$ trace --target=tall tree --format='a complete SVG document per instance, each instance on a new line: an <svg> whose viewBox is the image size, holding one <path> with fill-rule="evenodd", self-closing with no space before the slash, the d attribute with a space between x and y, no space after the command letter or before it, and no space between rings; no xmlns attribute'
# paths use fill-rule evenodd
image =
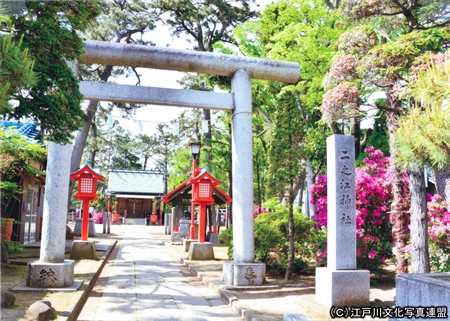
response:
<svg viewBox="0 0 450 321"><path fill-rule="evenodd" d="M398 119L408 111L408 102L403 94L407 75L416 57L427 51L438 52L448 46L449 34L446 26L449 22L450 3L446 1L434 2L424 2L404 0L398 1L379 0L368 3L363 0L343 0L340 12L354 24L340 39L338 46L339 50L344 54L342 59L336 59L332 69L341 70L336 87L332 88L324 97L324 104L332 105L334 100L335 105L343 107L350 105L355 106L359 103L354 99L359 99L371 91L377 90L385 93L386 97L383 103L376 102L374 106L380 109L386 114L390 140L390 154L394 159L397 155L394 134L398 126ZM393 181L393 189L394 199L392 204L391 215L394 226L393 231L396 249L397 261L397 273L408 273L408 267L404 251L408 238L408 213L409 207L404 196L406 188L402 170L392 161L391 170Z"/></svg>
<svg viewBox="0 0 450 321"><path fill-rule="evenodd" d="M306 174L304 160L305 159L302 142L307 131L301 129L306 127L300 111L297 107L295 101L288 100L295 100L295 96L291 93L284 91L284 97L280 97L278 101L280 108L274 119L274 129L269 153L270 157L270 166L272 193L277 192L278 196L282 198L287 197L287 201L289 212L288 236L289 242L289 249L288 262L285 277L286 281L290 279L293 268L293 264L295 256L293 235L294 231L294 202L298 185L303 184Z"/></svg>
<svg viewBox="0 0 450 321"><path fill-rule="evenodd" d="M208 52L214 52L214 46L221 42L234 44L232 33L234 28L238 25L246 21L255 17L256 13L249 5L256 0L243 0L237 2L233 0L184 0L180 1L162 0L156 0L154 5L160 13L161 20L171 28L173 37L187 36L187 41L193 43L193 49L197 51ZM209 86L206 78L202 76L197 79L197 81L192 81L192 77L188 77L191 81L184 81L184 88L203 90L212 90L213 87ZM209 148L204 149L207 163L211 158L211 130L209 125L208 132L204 133L205 143ZM211 120L211 111L208 109L203 109L203 119L210 124ZM165 13L169 13L169 18L164 18Z"/></svg>
<svg viewBox="0 0 450 321"><path fill-rule="evenodd" d="M152 157L154 153L154 149L155 149L157 145L156 141L154 137L151 137L146 134L138 134L136 137L136 146L144 162L143 166L143 170L146 170L148 162L148 160Z"/></svg>
<svg viewBox="0 0 450 321"><path fill-rule="evenodd" d="M165 195L168 191L168 172L169 168L172 163L175 152L178 145L178 138L173 135L169 126L165 124L157 124L157 132L152 136L156 144L154 150L154 161L156 164L156 168L164 172L165 177L164 178L165 185L164 192Z"/></svg>
<svg viewBox="0 0 450 321"><path fill-rule="evenodd" d="M88 39L114 42L118 43L123 42L129 43L150 44L150 42L137 38L137 35L141 35L145 32L154 29L155 17L147 2L142 0L101 0L100 4L102 11L102 15L95 21L90 26L86 35ZM92 123L98 108L98 101L90 101L86 110L82 117L82 127L77 136L74 146L71 159L71 171L73 172L79 169L83 153ZM81 70L81 76L86 79L95 80L103 82L107 82L111 76L126 74L131 69L124 67L117 67L109 65L97 66L91 70L84 67ZM75 184L71 181L69 193L69 201ZM118 107L128 107L122 104Z"/></svg>
<svg viewBox="0 0 450 321"><path fill-rule="evenodd" d="M32 1L25 1L26 9L11 17L14 28L13 34L16 41L22 38L24 48L28 49L34 60L33 71L37 73L38 80L35 86L25 91L16 92L12 97L19 102L16 107L6 111L6 117L18 119L25 117L32 119L39 124L43 133L51 140L57 142L68 142L72 132L78 129L81 124L81 112L80 105L82 96L78 89L77 80L66 61L77 60L82 51L83 45L82 39L77 32L85 30L88 24L99 12L97 1L52 1L48 2Z"/></svg>
<svg viewBox="0 0 450 321"><path fill-rule="evenodd" d="M418 59L419 64L414 68L411 76L412 80L409 85L411 95L418 105L399 121L399 128L396 133L396 145L398 152L397 161L399 165L407 167L410 173L409 177L411 196L411 269L413 273L428 273L430 269L428 246L428 215L423 173L425 165L440 170L450 166L450 158L449 154L450 148L449 142L450 136L450 119L448 111L448 96L450 92L450 54L431 55L427 54Z"/></svg>
<svg viewBox="0 0 450 321"><path fill-rule="evenodd" d="M323 1L280 1L266 7L258 21L248 23L238 28L236 32L241 49L246 50L253 55L298 62L301 67L300 81L294 86L287 86L283 84L254 81L254 103L257 114L265 120L269 134L264 137L269 137L274 117L285 105L278 102L279 98L283 96L283 92L288 92L293 96L289 101L295 105L303 119L303 126L306 126L308 134L301 143L310 153L305 155L304 166L311 165L308 169L308 182L312 184L314 174L323 166L324 150L326 128L317 122L322 117L318 110L323 92L322 81L330 60L334 53L332 45L337 39L341 31L334 27L336 19L333 12L323 5ZM302 189L303 184L298 184L297 191ZM299 133L306 128L298 128Z"/></svg>
<svg viewBox="0 0 450 321"><path fill-rule="evenodd" d="M333 27L335 20L333 13L320 1L303 1L289 0L274 3L266 7L258 21L248 23L237 29L236 34L242 50L246 50L253 55L298 62L302 70L299 81L296 85L289 85L254 81L254 105L258 116L265 121L267 127L257 126L257 136L266 128L268 135L260 136L260 140L269 138L269 166L271 175L266 186L266 195L274 195L275 190L279 198L286 196L289 209L289 228L290 256L285 278L290 278L294 256L293 211L294 200L300 190L302 190L306 179L306 165L319 155L323 158L323 148L317 148L325 143L323 126L317 123L321 116L318 110L321 102L322 88L322 80L334 51L331 45L341 32ZM321 137L318 141L315 137Z"/></svg>

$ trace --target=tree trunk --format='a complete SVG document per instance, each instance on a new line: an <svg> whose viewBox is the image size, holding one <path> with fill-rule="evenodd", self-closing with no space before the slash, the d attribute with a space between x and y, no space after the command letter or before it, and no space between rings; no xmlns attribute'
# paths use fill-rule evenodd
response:
<svg viewBox="0 0 450 321"><path fill-rule="evenodd" d="M90 159L90 163L93 169L95 166L95 161L97 149L97 147L98 146L94 145L91 152ZM92 139L95 141L97 138L97 128L95 124L95 114L93 120L94 121L91 132L92 132Z"/></svg>
<svg viewBox="0 0 450 321"><path fill-rule="evenodd" d="M307 211L306 212L308 217L310 217L314 215L314 206L311 202L312 197L311 190L312 187L314 183L314 172L312 166L311 159L307 156L306 163L306 181L307 189L306 194L307 192L307 198L305 206L307 207Z"/></svg>
<svg viewBox="0 0 450 321"><path fill-rule="evenodd" d="M430 266L428 244L428 222L427 207L426 190L424 180L424 171L417 168L412 168L409 172L409 184L411 199L411 205L410 209L411 217L410 231L411 235L411 273L430 273Z"/></svg>
<svg viewBox="0 0 450 321"><path fill-rule="evenodd" d="M78 134L72 151L70 171L72 173L80 169L81 160L88 136L91 124L96 111L98 105L98 101L90 101L88 105L88 110L87 110L84 118L83 125ZM70 179L69 188L68 203L69 208L71 204L71 199L75 183L74 179Z"/></svg>
<svg viewBox="0 0 450 321"><path fill-rule="evenodd" d="M144 158L144 163L143 170L146 170L147 163L149 158L149 156L145 155Z"/></svg>
<svg viewBox="0 0 450 321"><path fill-rule="evenodd" d="M403 171L396 166L394 162L391 162L390 169L392 177L392 185L393 201L391 207L391 221L393 225L393 238L396 250L396 274L408 273L408 263L405 257L405 249L408 239L408 211L409 207L407 203L405 195L407 186L403 177ZM387 123L389 134L389 141L391 158L394 159L397 153L394 144L395 140L394 133L398 126L397 123L397 115L391 112L387 112Z"/></svg>
<svg viewBox="0 0 450 321"><path fill-rule="evenodd" d="M255 160L255 171L257 186L257 191L256 189L257 195L256 200L257 202L259 214L261 213L262 201L262 186L260 172L260 159L259 154L257 154Z"/></svg>
<svg viewBox="0 0 450 321"><path fill-rule="evenodd" d="M446 169L442 169L444 170L435 170L434 172L436 184L436 189L438 194L441 195L444 200L449 201L450 201L450 170Z"/></svg>
<svg viewBox="0 0 450 321"><path fill-rule="evenodd" d="M355 154L355 158L356 160L361 152L360 146L361 144L361 128L360 119L358 118L352 118L350 122L351 124L351 135L355 136L354 137Z"/></svg>
<svg viewBox="0 0 450 321"><path fill-rule="evenodd" d="M84 118L83 125L78 134L73 148L71 159L71 165L70 169L72 173L73 172L77 171L80 167L81 160L88 136L93 119L97 110L98 105L99 101L89 101L88 108ZM111 75L113 66L106 65L100 77L101 81L106 82ZM71 198L75 182L71 179L69 184L69 188L68 203L70 208L71 202ZM120 42L120 38L119 40L115 42Z"/></svg>
<svg viewBox="0 0 450 321"><path fill-rule="evenodd" d="M295 250L294 245L294 214L293 205L295 196L293 189L293 182L291 179L290 183L289 194L289 199L288 203L289 207L288 228L289 251L288 254L288 261L286 269L285 280L286 281L290 280L294 265Z"/></svg>
<svg viewBox="0 0 450 321"><path fill-rule="evenodd" d="M211 147L211 137L212 139L211 129L209 125L208 126L208 131L205 133L203 133L204 141L206 146ZM203 116L205 121L208 121L208 124L210 124L211 118L211 113L209 109L203 109ZM205 156L206 164L209 164L209 162L211 159L211 155L210 148L207 148L205 152Z"/></svg>

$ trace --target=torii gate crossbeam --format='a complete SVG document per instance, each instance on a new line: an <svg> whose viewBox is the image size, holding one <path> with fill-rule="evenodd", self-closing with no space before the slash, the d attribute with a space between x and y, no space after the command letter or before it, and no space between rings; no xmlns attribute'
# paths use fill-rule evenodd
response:
<svg viewBox="0 0 450 321"><path fill-rule="evenodd" d="M106 83L97 83L95 91L89 92L87 87L92 86L82 82L80 88L86 99L100 100L123 99L135 102L132 91L140 92L141 98L144 90L148 95L143 102L157 104L215 109L233 110L232 125L233 221L234 260L224 263L224 280L227 285L262 285L265 278L265 264L254 261L253 193L252 127L252 111L251 78L294 83L298 81L301 67L297 63L244 57L166 48L95 41L87 41L80 62L88 64L103 64L115 66L127 66L200 73L214 75L230 76L232 93L226 94L209 93L211 98L201 97L200 92L149 88L139 89L140 87L116 85L116 87ZM122 98L112 93L113 89L123 94ZM184 99L185 94L190 99Z"/></svg>

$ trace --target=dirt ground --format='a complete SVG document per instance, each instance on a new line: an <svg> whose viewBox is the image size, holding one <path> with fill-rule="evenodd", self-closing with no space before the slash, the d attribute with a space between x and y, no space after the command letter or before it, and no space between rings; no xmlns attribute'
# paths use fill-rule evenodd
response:
<svg viewBox="0 0 450 321"><path fill-rule="evenodd" d="M270 285L278 285L280 288L273 288L269 290L249 290L229 289L228 291L238 298L240 303L257 314L260 319L264 321L283 321L283 314L304 314L312 320L332 320L329 314L329 309L316 301L315 296L315 268L311 267L302 274L294 275L291 281L284 281L284 275L266 275L266 283ZM395 266L392 262L388 262L384 268L382 277L376 280L376 284L371 285L370 290L370 305L376 307L391 306L395 306ZM222 261L227 260L226 247L220 247L214 246L216 261L220 263L215 264L210 261L190 261L201 273L205 275L211 280L221 280L222 276ZM182 257L188 257L182 246L171 246ZM367 317L363 320L371 320L371 318Z"/></svg>
<svg viewBox="0 0 450 321"><path fill-rule="evenodd" d="M328 310L315 301L315 272L313 268L302 274L295 275L293 279L287 282L284 281L284 276L279 275L275 276L267 275L266 280L268 284L278 285L279 288L267 290L229 290L238 298L240 303L257 314L264 321L274 321L283 320L283 315L289 313L301 313L306 315L312 320L331 320ZM55 292L14 292L16 299L13 309L1 309L1 321L22 321L29 306L37 300L49 300L62 320L67 315L69 307L76 296L76 292L67 293ZM39 259L39 248L27 248L25 253L18 253L13 259L16 263L20 262L22 265L1 263L1 291L8 291L26 280L27 269L26 262ZM395 266L391 263L386 266L383 277L377 281L377 285L372 285L370 292L371 306L393 306L395 302ZM216 259L214 262L208 261L190 261L196 268L207 275L210 280L221 281L223 262L226 258L226 247L214 247ZM77 260L75 264L75 280L86 280L89 275L96 267L99 261L95 260ZM181 246L168 245L182 257L186 258L188 253L184 252ZM169 237L165 235L155 235L154 238L160 238L162 242ZM105 252L97 251L97 256L102 257ZM111 234L109 238L120 238L120 236Z"/></svg>
<svg viewBox="0 0 450 321"><path fill-rule="evenodd" d="M66 316L68 313L68 309L78 292L30 292L12 292L16 299L13 307L5 309L1 308L1 321L11 320L20 321L25 319L26 311L30 305L39 300L49 300L52 304L57 316ZM1 278L1 291L8 291L26 281L27 277L27 262L39 260L40 248L26 248L24 253L19 253L15 254L10 257L11 263L2 262L0 274ZM98 264L98 260L76 260L74 268L74 279L85 281ZM105 253L102 251L97 251L97 256L102 257ZM66 254L66 258L69 259L69 254Z"/></svg>
<svg viewBox="0 0 450 321"><path fill-rule="evenodd" d="M315 300L315 272L313 270L301 275L297 275L290 281L287 284L281 276L272 277L269 275L266 279L269 284L278 284L281 288L265 292L232 290L231 292L238 298L241 303L252 308L262 321L283 321L283 314L296 314L300 313L305 315L312 320L332 320L329 314L329 310ZM395 306L395 274L393 265L388 265L385 276L378 281L376 285L371 285L370 290L370 306ZM367 317L363 320L369 320L372 318Z"/></svg>

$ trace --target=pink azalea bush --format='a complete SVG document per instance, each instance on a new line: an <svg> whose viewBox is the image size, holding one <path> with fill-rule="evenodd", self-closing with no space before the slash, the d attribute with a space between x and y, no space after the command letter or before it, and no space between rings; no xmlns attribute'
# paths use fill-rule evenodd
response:
<svg viewBox="0 0 450 321"><path fill-rule="evenodd" d="M429 241L430 263L432 270L438 272L446 272L450 271L450 219L449 202L443 200L440 195L433 195L435 196L428 195L428 229Z"/></svg>
<svg viewBox="0 0 450 321"><path fill-rule="evenodd" d="M268 212L269 211L265 208L258 206L260 205L254 204L254 218L255 218L261 214Z"/></svg>
<svg viewBox="0 0 450 321"><path fill-rule="evenodd" d="M392 229L388 209L392 200L391 187L391 178L388 168L390 159L384 156L382 152L370 147L364 151L370 156L363 160L363 167L356 169L356 226L357 248L357 264L359 269L367 269L379 277L382 264L388 259L392 257ZM450 202L444 201L440 195L428 195L428 226L430 261L432 271L439 272L450 272ZM311 218L316 221L316 229L322 231L314 246L316 252L316 263L320 266L326 265L326 238L327 216L327 180L326 175L320 175L312 188L312 202L315 206L315 215ZM406 255L410 258L410 243L405 248ZM409 193L405 190L405 197L409 198ZM406 182L408 178L406 172L404 178Z"/></svg>
<svg viewBox="0 0 450 321"><path fill-rule="evenodd" d="M385 260L393 256L392 249L392 228L388 211L389 206L392 201L391 184L391 177L388 169L389 165L389 158L384 156L382 152L371 147L364 150L369 156L362 161L363 166L356 169L355 175L356 183L356 227L357 249L357 267L360 269L366 269L376 276L380 276L381 272L381 267ZM311 202L315 207L315 215L311 218L316 221L316 229L321 230L322 235L314 245L317 255L316 261L319 266L325 265L326 261L326 237L325 233L327 225L327 180L325 175L320 175L312 188L312 198Z"/></svg>
<svg viewBox="0 0 450 321"><path fill-rule="evenodd" d="M92 215L94 219L94 223L97 224L102 224L103 222L103 212L94 212Z"/></svg>

